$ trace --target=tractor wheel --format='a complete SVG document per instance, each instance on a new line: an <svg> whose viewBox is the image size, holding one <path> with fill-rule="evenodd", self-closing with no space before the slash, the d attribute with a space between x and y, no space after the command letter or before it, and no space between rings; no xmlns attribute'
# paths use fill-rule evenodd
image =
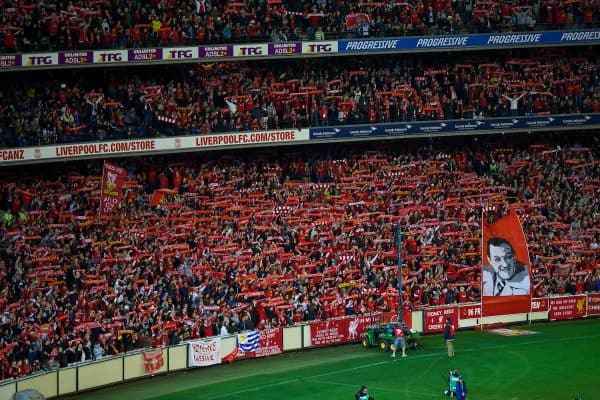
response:
<svg viewBox="0 0 600 400"><path fill-rule="evenodd" d="M363 347L367 348L371 347L371 345L368 338L366 337L365 337L362 339L362 343Z"/></svg>
<svg viewBox="0 0 600 400"><path fill-rule="evenodd" d="M388 341L381 339L379 342L379 346L381 350L386 351L390 348L390 343Z"/></svg>

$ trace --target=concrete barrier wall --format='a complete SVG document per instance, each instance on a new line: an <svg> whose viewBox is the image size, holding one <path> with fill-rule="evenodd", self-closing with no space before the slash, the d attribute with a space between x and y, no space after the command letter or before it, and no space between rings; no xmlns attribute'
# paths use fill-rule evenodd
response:
<svg viewBox="0 0 600 400"><path fill-rule="evenodd" d="M0 387L0 399L10 399L13 394L17 391L16 386L17 388L17 382L15 381L9 381L5 383L3 383Z"/></svg>
<svg viewBox="0 0 600 400"><path fill-rule="evenodd" d="M302 326L302 333L304 340L304 347L310 347L312 346L311 333L311 329L309 324Z"/></svg>
<svg viewBox="0 0 600 400"><path fill-rule="evenodd" d="M183 369L187 368L188 362L188 357L187 359L188 351L188 344L180 344L182 345L173 346L168 348L168 362L166 363L169 371L174 371Z"/></svg>
<svg viewBox="0 0 600 400"><path fill-rule="evenodd" d="M412 319L411 324L412 329L415 329L421 332L423 332L424 328L423 330L424 324L423 311L419 311L417 312L412 312L411 319Z"/></svg>
<svg viewBox="0 0 600 400"><path fill-rule="evenodd" d="M283 351L299 350L303 347L302 343L303 339L303 327L299 326L295 326L293 327L287 328L283 330Z"/></svg>
<svg viewBox="0 0 600 400"><path fill-rule="evenodd" d="M129 356L109 358L105 361L100 361L77 367L77 385L78 391L99 387L124 381L123 377L124 375L123 367L124 363L124 358Z"/></svg>
<svg viewBox="0 0 600 400"><path fill-rule="evenodd" d="M549 320L549 312L547 311L543 311L545 312L532 312L530 318L533 321Z"/></svg>
<svg viewBox="0 0 600 400"><path fill-rule="evenodd" d="M474 328L474 327L479 325L480 324L480 320L476 318L472 318L468 319L461 319L460 321L459 328L463 329L464 328Z"/></svg>
<svg viewBox="0 0 600 400"><path fill-rule="evenodd" d="M63 395L73 393L77 391L77 367L69 367L67 368L63 368L58 370L58 394Z"/></svg>
<svg viewBox="0 0 600 400"><path fill-rule="evenodd" d="M233 351L237 346L237 340L236 336L226 336L228 337L223 337L221 343L221 357L224 357L228 355L233 352Z"/></svg>
<svg viewBox="0 0 600 400"><path fill-rule="evenodd" d="M21 391L27 389L33 389L37 390L41 393L47 398L54 397L58 395L58 375L57 371L53 371L48 373L37 375L25 380L17 381L16 387L16 391Z"/></svg>

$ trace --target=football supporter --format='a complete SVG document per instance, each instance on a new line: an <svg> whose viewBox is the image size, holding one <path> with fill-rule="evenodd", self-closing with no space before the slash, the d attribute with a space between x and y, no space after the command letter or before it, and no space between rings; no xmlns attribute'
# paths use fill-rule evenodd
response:
<svg viewBox="0 0 600 400"><path fill-rule="evenodd" d="M0 371L7 377L16 377L40 369L58 367L93 358L106 357L137 348L174 344L184 340L259 327L279 327L315 320L396 310L400 294L407 310L433 305L478 301L480 284L479 221L482 205L494 206L499 217L511 206L521 215L531 255L535 297L598 289L598 229L594 224L598 209L598 144L584 136L547 136L540 138L514 135L508 144L494 137L460 147L452 140L431 146L404 141L383 150L377 146L337 146L329 152L290 152L284 157L271 151L242 154L235 152L225 157L129 159L125 199L116 214L98 218L99 169L96 162L40 170L35 168L4 171L0 195L3 224L0 233ZM394 230L398 223L408 232L403 257L406 263L403 292L397 293ZM158 205L149 205L156 189L168 189Z"/></svg>
<svg viewBox="0 0 600 400"><path fill-rule="evenodd" d="M597 26L598 0L590 0L583 3L557 3L553 1L531 2L521 0L510 2L493 2L477 0L473 2L426 1L416 0L400 2L364 2L353 0L342 2L297 2L288 0L264 2L215 1L211 0L108 2L99 1L92 3L77 0L66 2L51 0L40 2L1 0L0 7L3 11L0 29L0 49L6 52L22 52L176 46L263 41L334 39L362 37L443 35L482 32L506 32L537 29L575 29Z"/></svg>
<svg viewBox="0 0 600 400"><path fill-rule="evenodd" d="M553 49L549 50L495 52L480 56L455 56L442 60L436 55L391 56L384 59L370 57L278 62L188 64L168 67L108 69L102 74L87 69L67 73L58 71L36 74L14 74L0 100L0 148L86 141L122 139L163 135L195 135L211 133L425 120L462 119L596 112L600 110L599 73L594 51Z"/></svg>

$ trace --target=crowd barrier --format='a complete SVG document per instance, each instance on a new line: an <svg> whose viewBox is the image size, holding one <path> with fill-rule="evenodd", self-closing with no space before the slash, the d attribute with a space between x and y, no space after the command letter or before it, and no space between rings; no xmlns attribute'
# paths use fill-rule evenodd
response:
<svg viewBox="0 0 600 400"><path fill-rule="evenodd" d="M244 355L238 350L249 343L247 333L222 337L202 339L153 350L140 350L96 361L82 363L17 379L0 382L0 399L10 399L15 392L27 389L36 389L48 398L66 395L146 377L193 368L204 365L220 364L228 358L230 362L240 358L254 358L315 347L359 341L367 326L395 318L392 313L367 316L341 318L286 327L261 332L259 348L255 348ZM481 318L480 303L446 305L415 311L404 315L404 319L410 327L426 334L442 332L445 318L451 316L460 329L469 329L484 324L501 324L586 318L590 316L600 316L600 293L548 297L533 299L530 313ZM194 354L202 356L195 359ZM210 356L216 351L215 357Z"/></svg>
<svg viewBox="0 0 600 400"><path fill-rule="evenodd" d="M373 140L430 136L488 134L518 132L583 130L600 128L600 113L552 115L499 118L423 121L379 124L322 127L211 134L96 142L88 142L0 149L0 166L39 163L56 161L113 157L157 155L162 154L244 148L308 144L318 142L340 142L358 140Z"/></svg>

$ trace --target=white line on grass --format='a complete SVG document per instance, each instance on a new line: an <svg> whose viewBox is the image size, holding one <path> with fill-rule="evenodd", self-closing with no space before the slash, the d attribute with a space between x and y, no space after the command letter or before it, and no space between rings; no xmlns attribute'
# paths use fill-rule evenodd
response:
<svg viewBox="0 0 600 400"><path fill-rule="evenodd" d="M326 381L308 378L308 380L312 382L326 384L330 385L345 386L352 387L356 388L356 384L351 384L339 382ZM425 396L438 397L441 395L438 393L430 393L422 392L408 391L404 390L403 393L407 394ZM394 388L390 388L373 386L369 385L369 388L373 389L377 391L385 391L398 392L398 389Z"/></svg>
<svg viewBox="0 0 600 400"><path fill-rule="evenodd" d="M395 362L402 362L407 361L413 358L425 358L446 355L446 352L440 352L438 353L416 355L412 355L407 358L383 361L359 366L351 368L347 368L333 371L326 373L314 375L304 378L304 380L314 380L321 377L344 373L365 368L370 368L379 365ZM264 389L277 386L285 385L294 382L300 381L300 379L294 379L266 385L263 385L252 388L210 397L207 399L216 399ZM520 345L551 343L566 341L571 341L579 339L587 339L600 337L600 334L596 335L591 335L575 337L554 338L547 340L537 340L520 343ZM515 346L512 344L501 344L503 345L485 346L474 348L461 349L460 352L469 352L492 349L495 349ZM426 395L431 396L431 394Z"/></svg>
<svg viewBox="0 0 600 400"><path fill-rule="evenodd" d="M242 390L240 391L232 392L220 395L211 397L208 399L214 399L229 396L233 396L239 394L255 391L277 386L284 385L294 382L299 381L299 379L292 379L294 380L289 380L271 384L258 386L253 388Z"/></svg>

